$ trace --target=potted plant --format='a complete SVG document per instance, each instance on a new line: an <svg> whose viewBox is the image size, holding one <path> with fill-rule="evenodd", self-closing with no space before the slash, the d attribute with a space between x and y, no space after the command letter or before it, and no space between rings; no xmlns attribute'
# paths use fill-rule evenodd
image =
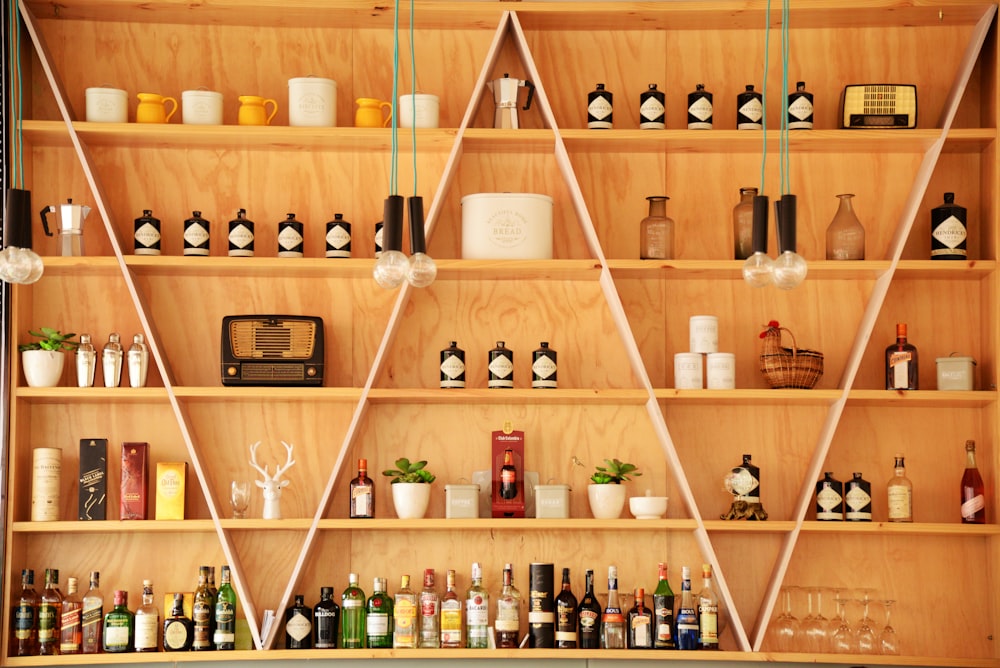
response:
<svg viewBox="0 0 1000 668"><path fill-rule="evenodd" d="M426 469L427 461L423 460L411 462L408 458L400 458L395 461L395 469L383 470L382 475L392 478L391 487L394 507L397 515L400 519L415 519L422 518L426 512L430 496L430 484L437 478Z"/></svg>
<svg viewBox="0 0 1000 668"><path fill-rule="evenodd" d="M625 505L627 489L621 483L641 475L636 465L629 463L623 462L616 458L604 460L605 466L597 466L591 477L591 482L588 486L588 498L593 516L597 519L614 519L620 516Z"/></svg>
<svg viewBox="0 0 1000 668"><path fill-rule="evenodd" d="M71 340L75 333L62 334L59 330L47 327L43 327L38 331L29 330L29 334L41 340L19 345L22 366L27 383L31 387L53 387L59 384L64 366L65 360L64 350L73 351L79 343Z"/></svg>

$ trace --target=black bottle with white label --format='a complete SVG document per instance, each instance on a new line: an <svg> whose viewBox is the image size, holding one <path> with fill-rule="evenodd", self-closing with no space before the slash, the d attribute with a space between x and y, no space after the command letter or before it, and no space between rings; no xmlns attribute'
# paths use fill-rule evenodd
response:
<svg viewBox="0 0 1000 668"><path fill-rule="evenodd" d="M544 341L540 343L540 347L533 352L532 363L532 388L540 388L553 389L557 388L557 355L556 351L550 348L548 342Z"/></svg>
<svg viewBox="0 0 1000 668"><path fill-rule="evenodd" d="M344 220L342 213L334 213L334 220L326 222L326 229L325 240L326 244L325 255L328 258L351 258L351 223Z"/></svg>
<svg viewBox="0 0 1000 668"><path fill-rule="evenodd" d="M816 521L844 521L844 488L843 483L833 478L833 472L824 472L824 478L816 483Z"/></svg>
<svg viewBox="0 0 1000 668"><path fill-rule="evenodd" d="M640 113L639 126L640 129L665 129L665 94L657 89L657 84L652 83L648 85L648 89L640 94L640 105L639 109Z"/></svg>
<svg viewBox="0 0 1000 668"><path fill-rule="evenodd" d="M763 106L761 94L755 91L753 85L749 84L745 86L745 91L739 94L737 98L737 116L736 121L738 130L759 130L763 128Z"/></svg>
<svg viewBox="0 0 1000 668"><path fill-rule="evenodd" d="M868 522L872 521L871 484L863 479L861 472L854 472L852 480L848 481L846 485L845 502L846 511L845 516L846 521L855 521Z"/></svg>
<svg viewBox="0 0 1000 668"><path fill-rule="evenodd" d="M967 208L954 204L954 193L947 191L944 195L944 203L931 210L931 260L967 260Z"/></svg>
<svg viewBox="0 0 1000 668"><path fill-rule="evenodd" d="M805 82L799 81L796 85L796 90L788 95L787 119L787 126L789 130L804 129L813 129L813 117L814 113L813 104L813 94L806 91L805 86Z"/></svg>
<svg viewBox="0 0 1000 668"><path fill-rule="evenodd" d="M237 217L228 223L228 255L232 257L252 257L254 253L254 222L247 219L245 209L240 208L237 212Z"/></svg>
<svg viewBox="0 0 1000 668"><path fill-rule="evenodd" d="M302 222L296 220L294 213L287 213L286 220L278 222L278 233L277 237L278 243L278 257L297 258L302 258L304 254L304 227Z"/></svg>
<svg viewBox="0 0 1000 668"><path fill-rule="evenodd" d="M161 255L161 221L153 216L151 210L143 210L143 215L134 220L134 255Z"/></svg>
<svg viewBox="0 0 1000 668"><path fill-rule="evenodd" d="M694 92L688 94L687 103L687 125L688 129L704 129L711 130L713 127L713 116L714 112L713 103L713 97L712 93L705 90L705 85L698 83Z"/></svg>
<svg viewBox="0 0 1000 668"><path fill-rule="evenodd" d="M192 216L184 221L183 244L183 254L186 256L206 256L210 255L210 222L201 216L201 211L196 210L192 212Z"/></svg>
<svg viewBox="0 0 1000 668"><path fill-rule="evenodd" d="M443 349L440 354L440 388L454 388L461 389L466 387L465 351L457 347L457 342L451 341L448 348Z"/></svg>
<svg viewBox="0 0 1000 668"><path fill-rule="evenodd" d="M606 90L603 83L597 83L594 91L588 93L587 122L588 129L611 129L613 122L613 94Z"/></svg>
<svg viewBox="0 0 1000 668"><path fill-rule="evenodd" d="M488 352L488 388L514 388L513 351L506 348L504 341L498 341L496 347Z"/></svg>

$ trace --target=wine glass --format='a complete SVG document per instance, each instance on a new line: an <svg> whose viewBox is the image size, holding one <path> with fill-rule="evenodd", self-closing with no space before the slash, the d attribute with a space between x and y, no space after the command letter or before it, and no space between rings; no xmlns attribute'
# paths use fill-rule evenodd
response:
<svg viewBox="0 0 1000 668"><path fill-rule="evenodd" d="M872 597L872 590L867 588L862 588L857 590L857 602L862 605L863 615L858 622L856 633L856 637L858 648L858 652L862 654L874 654L878 653L878 644L876 635L873 629L874 622L869 615L869 608Z"/></svg>
<svg viewBox="0 0 1000 668"><path fill-rule="evenodd" d="M885 626L881 631L878 638L880 653L884 655L900 655L900 650L897 635L890 623L890 612L892 604L896 601L889 599L884 599L881 602L885 610Z"/></svg>
<svg viewBox="0 0 1000 668"><path fill-rule="evenodd" d="M230 488L230 501L234 519L245 519L247 516L247 512L250 500L250 485L248 481L244 480L232 480Z"/></svg>
<svg viewBox="0 0 1000 668"><path fill-rule="evenodd" d="M854 654L858 652L858 647L854 633L847 621L847 603L852 600L844 589L837 589L835 593L835 600L837 604L839 622L838 627L834 633L832 639L832 650L835 653L846 654Z"/></svg>
<svg viewBox="0 0 1000 668"><path fill-rule="evenodd" d="M799 628L799 621L792 613L792 590L797 588L790 586L781 588L782 611L771 626L770 633L777 652L789 652L793 650L795 638Z"/></svg>
<svg viewBox="0 0 1000 668"><path fill-rule="evenodd" d="M821 653L827 650L827 638L829 622L822 614L822 603L821 588L817 587L806 588L809 616L802 622L802 631L805 638L807 651L814 653Z"/></svg>

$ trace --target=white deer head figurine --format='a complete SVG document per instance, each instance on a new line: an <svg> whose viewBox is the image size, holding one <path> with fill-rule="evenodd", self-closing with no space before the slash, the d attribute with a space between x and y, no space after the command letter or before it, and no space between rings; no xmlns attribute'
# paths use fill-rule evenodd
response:
<svg viewBox="0 0 1000 668"><path fill-rule="evenodd" d="M264 480L255 480L256 485L262 489L264 498L263 519L281 519L280 505L281 489L289 484L288 480L279 480L280 476L295 463L292 457L293 446L283 441L281 442L287 453L287 459L285 464L277 467L273 477L268 474L267 467L261 468L256 459L256 451L261 442L259 441L250 446L251 458L250 463L257 471L263 475Z"/></svg>

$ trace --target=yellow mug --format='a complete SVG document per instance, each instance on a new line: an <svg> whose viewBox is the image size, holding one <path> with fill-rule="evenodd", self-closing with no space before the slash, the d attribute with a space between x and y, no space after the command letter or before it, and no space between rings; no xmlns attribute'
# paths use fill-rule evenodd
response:
<svg viewBox="0 0 1000 668"><path fill-rule="evenodd" d="M241 96L238 98L241 105L238 114L238 125L269 125L277 112L277 102L272 99L266 99L260 96ZM265 107L269 104L273 107L268 115Z"/></svg>
<svg viewBox="0 0 1000 668"><path fill-rule="evenodd" d="M389 125L392 117L392 103L373 98L358 98L356 101L358 108L355 114L355 127L385 127ZM383 114L383 109L389 109L388 114Z"/></svg>
<svg viewBox="0 0 1000 668"><path fill-rule="evenodd" d="M136 122L141 123L167 123L177 110L178 105L176 99L172 97L167 97L156 94L146 93L140 93L137 95L139 102L136 112ZM167 114L166 107L167 102L172 104L171 110Z"/></svg>

